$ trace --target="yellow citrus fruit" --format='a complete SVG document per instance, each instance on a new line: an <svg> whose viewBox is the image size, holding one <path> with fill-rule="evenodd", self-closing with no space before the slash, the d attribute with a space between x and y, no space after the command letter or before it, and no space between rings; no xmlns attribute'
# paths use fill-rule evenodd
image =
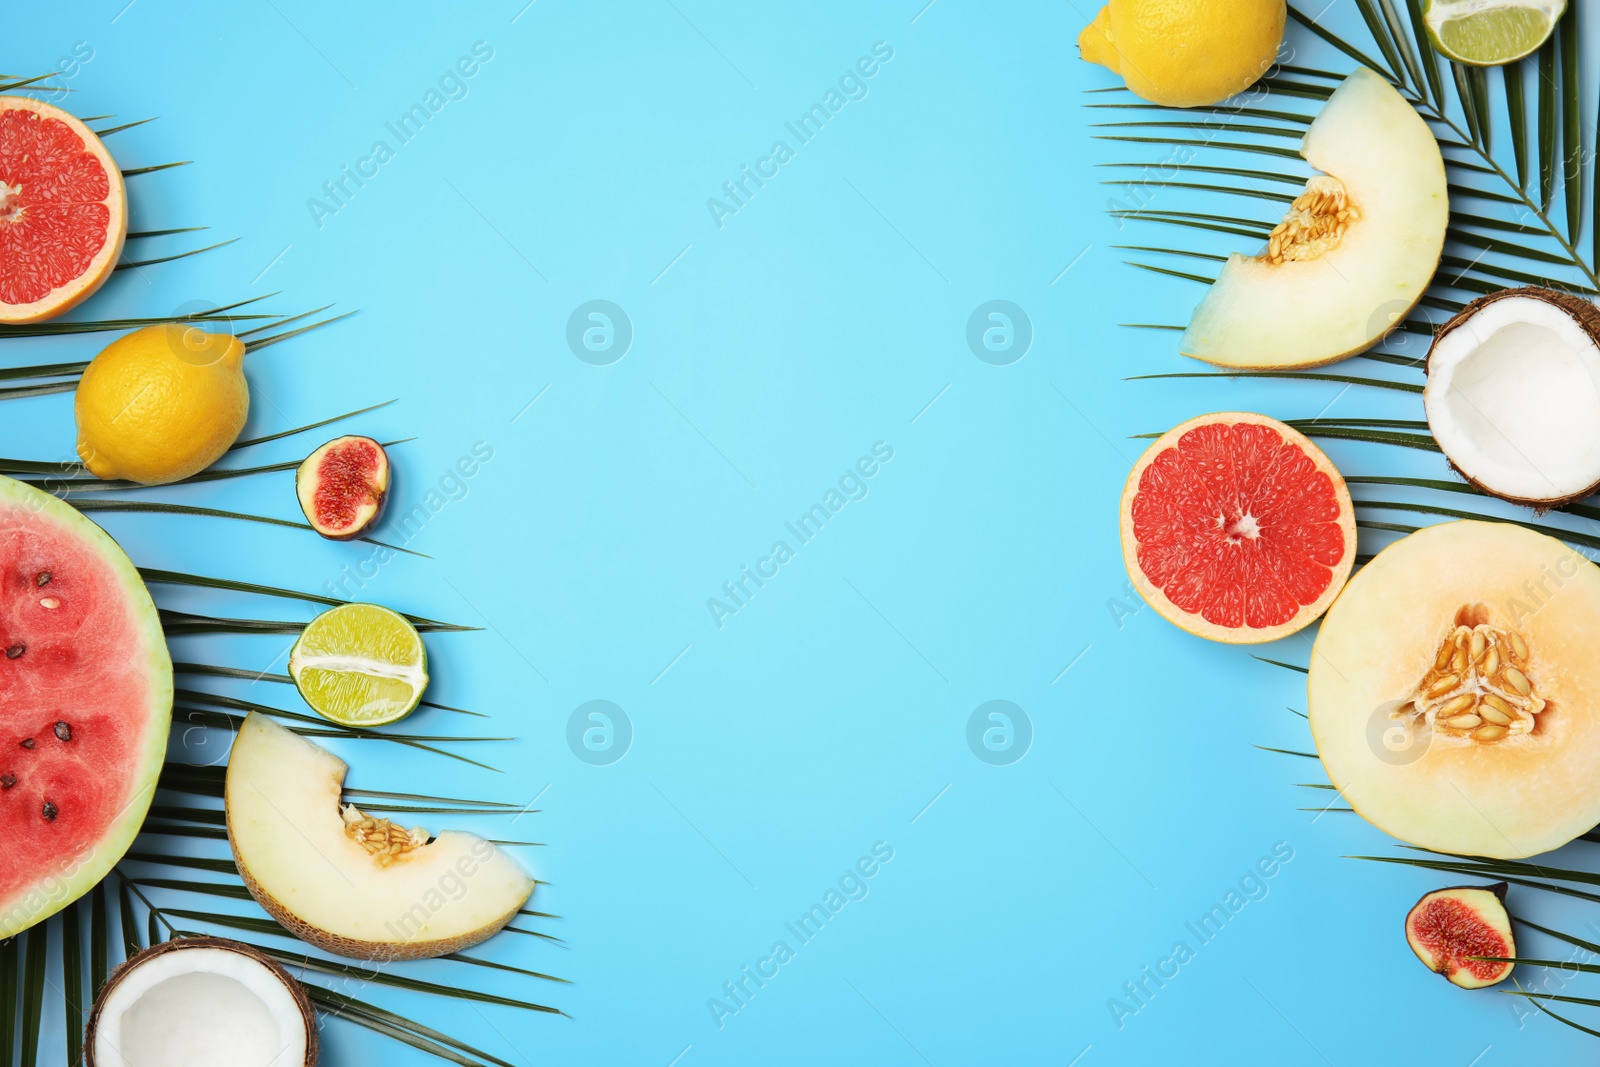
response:
<svg viewBox="0 0 1600 1067"><path fill-rule="evenodd" d="M1129 90L1151 102L1180 107L1208 106L1229 98L1257 81L1272 65L1282 41L1286 14L1286 0L1111 0L1077 39L1083 58L1122 75Z"/></svg>
<svg viewBox="0 0 1600 1067"><path fill-rule="evenodd" d="M141 328L114 341L89 363L76 390L77 453L91 472L103 479L126 479L148 485L165 484L192 476L216 461L236 441L248 414L249 394L242 367L245 346L238 338L179 324L166 324Z"/></svg>

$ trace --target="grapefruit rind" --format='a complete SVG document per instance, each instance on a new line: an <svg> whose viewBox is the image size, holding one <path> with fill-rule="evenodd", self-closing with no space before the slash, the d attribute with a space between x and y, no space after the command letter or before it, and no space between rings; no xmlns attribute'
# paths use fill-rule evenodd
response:
<svg viewBox="0 0 1600 1067"><path fill-rule="evenodd" d="M128 230L128 212L125 186L121 170L98 136L75 116L46 102L20 96L0 95L0 116L13 111L29 111L44 121L54 120L65 124L82 142L84 150L95 157L106 176L108 191L103 201L109 211L109 223L103 244L80 273L53 287L43 296L26 303L10 303L0 300L0 324L27 324L51 319L73 308L97 291L111 276L121 256ZM9 269L4 254L0 250L0 278ZM6 182L7 175L0 172L0 183Z"/></svg>
<svg viewBox="0 0 1600 1067"><path fill-rule="evenodd" d="M1325 454L1304 435L1283 423L1262 414L1243 412L1222 412L1199 416L1178 425L1154 442L1135 464L1126 481L1121 501L1121 536L1125 565L1135 589L1162 617L1192 634L1221 643L1240 644L1267 643L1295 633L1317 620L1336 599L1354 563L1356 534L1353 505L1343 478ZM1303 603L1291 619L1278 625L1260 627L1216 625L1181 607L1146 576L1138 560L1139 544L1135 531L1133 508L1146 469L1165 451L1174 447L1184 435L1195 428L1217 424L1234 425L1245 424L1265 426L1279 433L1285 444L1298 448L1331 482L1339 510L1338 522L1346 551L1332 568L1326 589L1310 603Z"/></svg>
<svg viewBox="0 0 1600 1067"><path fill-rule="evenodd" d="M57 869L39 871L37 880L9 899L0 900L0 941L34 925L66 907L96 886L125 854L139 832L151 802L165 761L173 698L172 665L157 610L135 566L111 536L76 509L53 496L18 481L0 475L0 532L16 521L6 513L23 510L31 520L43 515L62 535L85 543L112 572L127 609L142 640L140 647L121 650L138 667L148 683L147 706L143 709L149 728L142 745L132 754L131 790L115 822L81 854L59 856Z"/></svg>

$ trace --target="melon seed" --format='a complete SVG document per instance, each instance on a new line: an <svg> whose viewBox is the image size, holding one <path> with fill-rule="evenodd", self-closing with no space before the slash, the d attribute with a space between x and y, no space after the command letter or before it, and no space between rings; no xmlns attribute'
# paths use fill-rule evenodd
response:
<svg viewBox="0 0 1600 1067"><path fill-rule="evenodd" d="M1424 695L1431 698L1441 696L1456 686L1460 680L1460 675L1450 674L1440 678L1425 691Z"/></svg>
<svg viewBox="0 0 1600 1067"><path fill-rule="evenodd" d="M1498 649L1491 646L1488 651L1483 663L1482 670L1485 675L1491 676L1496 673L1500 665L1500 655Z"/></svg>
<svg viewBox="0 0 1600 1067"><path fill-rule="evenodd" d="M42 809L43 818L48 822L53 822L56 818L58 814L58 810L55 804L50 801L44 801Z"/></svg>
<svg viewBox="0 0 1600 1067"><path fill-rule="evenodd" d="M35 739L31 737L22 740L21 747L28 750L32 750L35 746Z"/></svg>
<svg viewBox="0 0 1600 1067"><path fill-rule="evenodd" d="M0 776L0 789L8 790L16 785L17 780L14 774L7 773Z"/></svg>
<svg viewBox="0 0 1600 1067"><path fill-rule="evenodd" d="M1454 647L1452 641L1447 638L1441 645L1441 646L1434 665L1434 670L1444 670L1449 665L1454 652Z"/></svg>
<svg viewBox="0 0 1600 1067"><path fill-rule="evenodd" d="M64 721L58 721L54 724L53 731L58 739L63 742L67 742L72 740L72 731L70 725Z"/></svg>
<svg viewBox="0 0 1600 1067"><path fill-rule="evenodd" d="M25 651L25 645L20 642L9 646L5 649L5 654L8 659L14 660L22 656Z"/></svg>
<svg viewBox="0 0 1600 1067"><path fill-rule="evenodd" d="M1525 675L1514 667L1507 667L1501 676L1519 695L1526 696L1531 693L1531 684Z"/></svg>
<svg viewBox="0 0 1600 1067"><path fill-rule="evenodd" d="M1475 663L1482 656L1487 646L1487 639L1482 631L1474 631L1471 636L1469 650L1469 659Z"/></svg>
<svg viewBox="0 0 1600 1067"><path fill-rule="evenodd" d="M1464 693L1453 698L1440 707L1437 713L1438 717L1446 718L1469 709L1474 703L1474 696L1469 693Z"/></svg>
<svg viewBox="0 0 1600 1067"><path fill-rule="evenodd" d="M41 599L40 603L44 608L53 610L60 606L60 601L54 597L46 597Z"/></svg>
<svg viewBox="0 0 1600 1067"><path fill-rule="evenodd" d="M1509 634L1512 651L1519 661L1526 662L1528 655L1528 648L1524 639L1517 632L1513 631Z"/></svg>
<svg viewBox="0 0 1600 1067"><path fill-rule="evenodd" d="M1451 665L1456 673L1464 673L1469 663L1465 640L1463 640L1458 647L1453 657Z"/></svg>
<svg viewBox="0 0 1600 1067"><path fill-rule="evenodd" d="M1470 729L1480 726L1482 721L1478 715L1469 713L1455 716L1445 720L1445 725L1458 729Z"/></svg>
<svg viewBox="0 0 1600 1067"><path fill-rule="evenodd" d="M1477 728L1474 732L1474 736L1477 740L1486 742L1499 740L1507 735L1507 729L1503 726L1491 724L1487 724Z"/></svg>
<svg viewBox="0 0 1600 1067"><path fill-rule="evenodd" d="M1498 695L1493 693L1485 693L1482 699L1484 704L1505 715L1515 715L1515 710L1508 702Z"/></svg>
<svg viewBox="0 0 1600 1067"><path fill-rule="evenodd" d="M1491 723L1504 726L1509 725L1512 720L1511 716L1490 705L1486 699L1480 707L1479 712L1483 719Z"/></svg>
<svg viewBox="0 0 1600 1067"><path fill-rule="evenodd" d="M42 587L50 583L52 577L49 571L43 571L38 574L36 578L36 586Z"/></svg>

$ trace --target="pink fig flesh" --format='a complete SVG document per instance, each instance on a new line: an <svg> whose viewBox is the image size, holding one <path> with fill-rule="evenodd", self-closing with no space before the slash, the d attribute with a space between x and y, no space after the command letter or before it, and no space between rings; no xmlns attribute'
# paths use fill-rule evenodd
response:
<svg viewBox="0 0 1600 1067"><path fill-rule="evenodd" d="M1447 887L1424 895L1406 916L1406 937L1411 948L1424 964L1459 987L1473 989L1494 985L1509 976L1515 964L1482 957L1509 958L1515 955L1511 921L1504 905L1506 882L1488 886Z"/></svg>
<svg viewBox="0 0 1600 1067"><path fill-rule="evenodd" d="M310 525L322 536L336 540L347 540L360 536L378 521L387 500L390 477L390 464L384 448L374 439L362 436L344 436L325 443L309 455L297 469L296 486L299 503Z"/></svg>

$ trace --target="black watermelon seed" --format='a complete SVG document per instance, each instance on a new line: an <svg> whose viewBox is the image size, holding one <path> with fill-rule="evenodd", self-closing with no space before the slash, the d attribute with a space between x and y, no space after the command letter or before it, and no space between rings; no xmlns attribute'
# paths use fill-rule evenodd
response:
<svg viewBox="0 0 1600 1067"><path fill-rule="evenodd" d="M50 583L52 577L49 571L39 572L36 578L36 586L42 587Z"/></svg>
<svg viewBox="0 0 1600 1067"><path fill-rule="evenodd" d="M31 738L25 738L21 743L21 747L25 749L32 750L35 746L35 739L30 737Z"/></svg>
<svg viewBox="0 0 1600 1067"><path fill-rule="evenodd" d="M13 774L7 774L0 775L0 789L8 790L16 785L17 779Z"/></svg>
<svg viewBox="0 0 1600 1067"><path fill-rule="evenodd" d="M25 645L19 642L6 648L5 654L8 659L15 660L24 654L25 650Z"/></svg>
<svg viewBox="0 0 1600 1067"><path fill-rule="evenodd" d="M56 818L59 811L54 803L49 801L44 801L42 809L42 813L45 820L52 823Z"/></svg>
<svg viewBox="0 0 1600 1067"><path fill-rule="evenodd" d="M69 724L64 721L59 721L54 724L53 731L56 737L63 742L67 742L72 740L72 730Z"/></svg>

